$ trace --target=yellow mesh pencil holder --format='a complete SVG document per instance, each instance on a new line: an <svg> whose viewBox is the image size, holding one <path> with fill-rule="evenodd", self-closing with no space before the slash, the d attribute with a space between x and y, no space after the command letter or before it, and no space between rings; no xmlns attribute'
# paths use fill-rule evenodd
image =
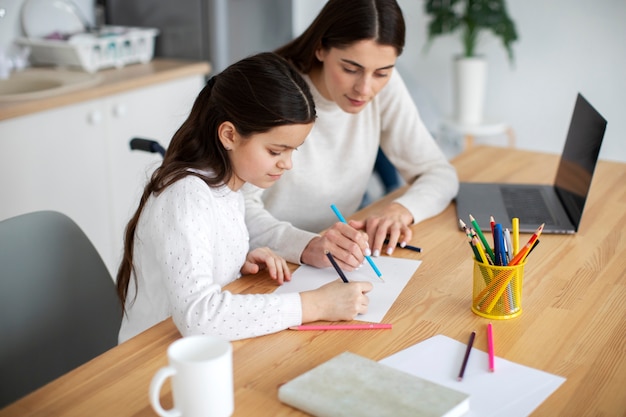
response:
<svg viewBox="0 0 626 417"><path fill-rule="evenodd" d="M502 320L514 318L518 316L522 313L522 287L525 262L519 265L507 266L496 266L490 265L474 260L473 275L473 288L472 311L476 314L485 318Z"/></svg>

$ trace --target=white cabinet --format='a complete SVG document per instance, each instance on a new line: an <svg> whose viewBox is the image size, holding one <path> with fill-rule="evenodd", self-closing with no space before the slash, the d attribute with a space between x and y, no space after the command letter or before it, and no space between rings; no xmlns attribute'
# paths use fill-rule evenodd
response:
<svg viewBox="0 0 626 417"><path fill-rule="evenodd" d="M0 122L0 219L31 211L47 209L61 211L75 220L92 240L114 277L122 254L124 228L136 206L146 180L161 161L161 155L129 150L129 142L132 137L156 138L166 148L172 135L188 115L194 100L205 82L202 74L178 79L122 93L11 119Z"/></svg>

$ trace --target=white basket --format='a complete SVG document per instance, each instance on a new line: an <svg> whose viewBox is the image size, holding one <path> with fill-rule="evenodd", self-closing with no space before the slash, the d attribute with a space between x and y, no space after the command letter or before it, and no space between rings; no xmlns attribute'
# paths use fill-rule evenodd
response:
<svg viewBox="0 0 626 417"><path fill-rule="evenodd" d="M86 33L72 36L69 40L50 40L38 38L17 38L16 43L31 48L31 61L35 64L51 64L60 66L79 67L88 72L92 73L104 68L115 67L119 68L132 63L147 63L153 58L155 38L158 34L158 30L153 28L136 28L117 26L104 26L98 35Z"/></svg>

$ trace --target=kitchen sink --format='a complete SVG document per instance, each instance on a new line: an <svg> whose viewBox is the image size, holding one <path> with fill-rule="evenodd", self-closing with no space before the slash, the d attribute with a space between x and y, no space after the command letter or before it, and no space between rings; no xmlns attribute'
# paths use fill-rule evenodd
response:
<svg viewBox="0 0 626 417"><path fill-rule="evenodd" d="M72 91L78 90L98 84L103 78L98 74L70 70L58 68L37 68L33 67L11 73L10 78L0 80L0 102L30 100L50 97Z"/></svg>

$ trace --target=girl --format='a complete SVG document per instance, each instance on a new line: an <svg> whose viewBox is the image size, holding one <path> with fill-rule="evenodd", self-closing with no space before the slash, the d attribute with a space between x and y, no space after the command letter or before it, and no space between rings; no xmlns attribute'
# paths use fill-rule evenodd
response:
<svg viewBox="0 0 626 417"><path fill-rule="evenodd" d="M249 236L244 219L244 200L240 190L246 181L262 189L271 186L292 166L292 153L301 145L311 129L316 116L314 103L307 85L299 74L283 59L272 53L264 53L239 61L211 79L197 97L189 116L173 137L162 163L145 188L138 208L127 226L124 255L117 276L118 293L125 311L119 336L120 343L170 316L182 335L212 334L232 340L272 333L307 321L326 320L348 320L367 310L369 283L344 283L338 280L315 291L287 294L235 295L221 288L244 274L253 274L265 267L278 285L291 278L286 261L265 247L249 250Z"/></svg>
<svg viewBox="0 0 626 417"><path fill-rule="evenodd" d="M294 157L294 167L277 186L267 190L251 190L246 197L246 215L250 222L255 245L269 245L289 261L324 267L330 265L324 254L327 249L335 256L343 269L353 270L363 262L364 254L392 253L397 243L406 244L412 237L411 225L435 215L447 207L458 191L458 179L456 173L427 130L400 76L394 69L397 57L402 53L405 37L405 26L402 12L395 0L329 0L314 21L300 36L276 51L295 65L310 86L315 101L318 116L305 148ZM396 167L409 187L405 193L364 221L347 224L339 223L328 205L334 203L347 217L358 209L371 176L379 147Z"/></svg>

